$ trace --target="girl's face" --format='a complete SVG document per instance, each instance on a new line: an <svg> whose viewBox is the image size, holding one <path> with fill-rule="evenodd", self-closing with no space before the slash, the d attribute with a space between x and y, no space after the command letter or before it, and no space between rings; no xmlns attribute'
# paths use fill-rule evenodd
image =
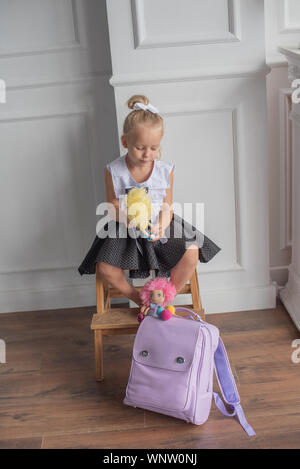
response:
<svg viewBox="0 0 300 469"><path fill-rule="evenodd" d="M123 136L121 138L122 143L124 147L128 149L128 156L132 164L143 166L147 166L154 161L157 157L159 153L160 147L160 143L163 135L161 127L148 125L139 126L131 133L127 137Z"/></svg>

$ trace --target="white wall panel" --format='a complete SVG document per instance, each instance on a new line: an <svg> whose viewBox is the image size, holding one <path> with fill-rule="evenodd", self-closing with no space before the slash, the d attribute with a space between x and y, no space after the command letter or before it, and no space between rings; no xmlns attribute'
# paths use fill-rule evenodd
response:
<svg viewBox="0 0 300 469"><path fill-rule="evenodd" d="M238 0L227 2L223 0L219 2L220 8L215 10L214 22L212 22L211 13L214 2L198 1L186 2L190 7L184 13L184 21L179 20L179 15L170 14L170 9L181 11L183 2L175 0L171 4L168 0L164 0L160 3L140 0L136 2L128 0L114 2L107 0L111 49L113 50L112 56L114 81L121 82L124 77L138 75L142 73L150 79L155 74L161 75L175 71L179 73L185 71L202 71L206 69L214 69L216 73L222 65L228 72L230 68L253 70L260 69L264 64L264 27L263 2L255 0L251 2ZM153 19L158 17L158 7L160 18L164 18L165 27L163 31L153 23ZM194 18L207 17L208 23L200 21L198 29ZM140 47L136 48L138 44L142 45L144 40L151 43L141 51ZM176 27L180 23L180 32L176 32ZM109 21L117 15L118 19ZM202 41L206 36L209 41Z"/></svg>
<svg viewBox="0 0 300 469"><path fill-rule="evenodd" d="M182 2L135 0L107 0L109 27L113 69L112 83L115 91L119 136L122 132L122 124L128 112L125 103L132 94L145 94L160 111L165 120L165 133L162 144L162 159L175 162L174 189L174 203L204 203L204 230L222 249L209 264L198 264L201 295L207 313L273 307L275 303L275 288L270 284L269 268L268 187L266 141L265 39L263 2L258 0L232 1L213 2L195 1Z"/></svg>
<svg viewBox="0 0 300 469"><path fill-rule="evenodd" d="M16 0L12 1L6 0L2 0L1 5L3 14L0 17L0 55L16 55L37 52L41 53L45 51L54 50L69 46L76 45L78 42L77 16L75 0L53 0L50 2L43 0Z"/></svg>
<svg viewBox="0 0 300 469"><path fill-rule="evenodd" d="M6 120L0 122L0 136L3 148L0 163L0 197L7 202L1 209L1 219L6 221L0 233L0 243L7 248L2 253L0 264L1 272L76 267L80 261L80 256L84 249L84 231L86 226L91 226L94 219L92 209L96 204L91 183L92 175L85 116L78 113L69 115L39 116L32 118ZM13 181L14 190L10 190L7 198L7 181ZM86 213L86 207L91 209Z"/></svg>
<svg viewBox="0 0 300 469"><path fill-rule="evenodd" d="M176 160L175 187L175 194L181 193L183 195L179 198L187 203L192 202L204 203L204 226L213 227L214 237L223 247L223 259L224 265L235 265L239 263L238 257L239 250L236 244L236 236L235 229L236 225L235 210L236 206L235 191L236 186L235 171L234 133L236 132L233 109L225 109L205 110L200 107L198 111L183 111L176 113L164 113L165 122L168 134L181 136L174 141L167 136L163 146L165 155L179 154ZM221 242L220 234L227 226L231 230L224 244L224 237ZM211 189L212 184L223 197L216 197ZM186 178L179 177L186 173ZM192 185L188 181L193 181Z"/></svg>
<svg viewBox="0 0 300 469"><path fill-rule="evenodd" d="M290 119L290 115L292 108L292 101L291 97L292 89L288 88L279 90L280 122L279 121L280 129L280 199L281 203L280 210L280 248L285 249L291 246L292 236L292 175L293 171L292 158L292 123Z"/></svg>
<svg viewBox="0 0 300 469"><path fill-rule="evenodd" d="M113 91L108 83L111 67L105 2L96 0L42 0L14 1L0 0L0 76L6 81L7 95L6 105L0 105L0 136L1 140L0 183L1 245L5 246L0 261L0 312L21 311L95 305L95 276L80 276L77 269L96 235L96 205L105 198L103 183L103 167L117 151L116 123Z"/></svg>
<svg viewBox="0 0 300 469"><path fill-rule="evenodd" d="M162 2L159 0L132 0L132 6L133 24L135 39L135 45L137 48L142 47L164 47L180 45L214 43L219 42L238 41L239 21L238 14L239 0L212 0L208 2L201 0L197 2L193 0L187 0L183 2L179 0L165 0Z"/></svg>
<svg viewBox="0 0 300 469"><path fill-rule="evenodd" d="M280 33L295 33L300 32L300 4L298 0L280 0L280 16L281 26Z"/></svg>
<svg viewBox="0 0 300 469"><path fill-rule="evenodd" d="M292 179L291 183L292 189L292 253L290 265L288 267L288 281L282 290L281 288L279 294L282 301L299 331L300 331L300 215L300 192L299 188L300 170L299 158L300 150L300 104L292 99L290 117L292 125L291 131L292 135L291 147L292 159ZM288 60L289 67L288 68L290 85L295 80L300 80L300 50L296 46L289 48L282 48L281 50Z"/></svg>
<svg viewBox="0 0 300 469"><path fill-rule="evenodd" d="M59 82L63 83L73 81L83 80L91 76L109 76L111 66L107 27L106 9L104 1L92 0L32 0L25 1L17 0L13 2L6 0L0 0L1 15L0 42L1 78L5 79L8 85L8 89L20 88L25 86L46 85Z"/></svg>
<svg viewBox="0 0 300 469"><path fill-rule="evenodd" d="M300 4L299 0L264 0L265 4L265 16L266 38L266 50L267 62L272 65L273 64L287 63L286 58L278 52L278 46L298 46L300 42Z"/></svg>
<svg viewBox="0 0 300 469"><path fill-rule="evenodd" d="M292 230L291 215L292 205L291 195L292 191L291 176L292 172L291 157L292 131L289 116L291 106L290 97L292 90L288 81L287 61L285 56L278 52L278 46L291 45L297 47L300 42L300 2L296 0L265 0L266 48L266 59L271 68L271 72L267 77L268 132L269 177L270 207L270 263L271 277L280 286L285 285L288 278L288 268L291 258L291 236Z"/></svg>

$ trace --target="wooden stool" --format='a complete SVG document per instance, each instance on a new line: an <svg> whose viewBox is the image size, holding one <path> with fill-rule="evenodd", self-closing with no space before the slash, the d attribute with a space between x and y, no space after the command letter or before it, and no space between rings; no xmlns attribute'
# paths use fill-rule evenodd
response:
<svg viewBox="0 0 300 469"><path fill-rule="evenodd" d="M93 315L91 326L93 331L94 329L96 381L103 381L103 346L102 337L105 335L130 334L135 334L139 326L137 319L137 315L140 309L139 307L133 308L111 308L111 298L120 298L124 295L115 288L110 286L105 279L102 277L96 268L96 284L97 314ZM192 296L192 305L184 305L200 315L204 321L205 316L201 301L197 273L196 268L189 282L178 294L185 294L190 293ZM136 287L140 292L143 287Z"/></svg>

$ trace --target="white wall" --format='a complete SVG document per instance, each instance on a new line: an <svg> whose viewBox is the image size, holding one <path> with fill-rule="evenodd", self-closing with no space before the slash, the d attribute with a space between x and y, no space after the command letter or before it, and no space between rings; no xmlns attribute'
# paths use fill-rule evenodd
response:
<svg viewBox="0 0 300 469"><path fill-rule="evenodd" d="M119 130L128 111L124 103L134 93L145 93L160 110L165 120L166 131L163 143L163 159L176 162L174 202L203 202L205 206L205 233L223 248L210 263L198 266L201 294L207 313L273 307L275 303L275 289L270 283L269 269L268 182L266 124L265 47L264 6L260 0L204 1L189 0L183 3L178 0L107 0L113 74L111 82L114 87Z"/></svg>
<svg viewBox="0 0 300 469"><path fill-rule="evenodd" d="M292 165L291 152L292 128L289 116L291 105L290 95L291 91L288 79L287 61L283 55L278 52L278 46L300 45L300 2L296 0L265 0L266 60L272 71L267 75L268 128L269 174L270 222L270 270L271 278L280 286L285 285L288 278L288 266L291 261L291 240L292 236L291 209L291 199L292 189L291 185Z"/></svg>
<svg viewBox="0 0 300 469"><path fill-rule="evenodd" d="M112 59L110 52L105 2L101 0L18 0L11 2L0 0L0 76L7 84L7 103L0 105L0 181L1 201L0 312L90 305L95 304L94 276L80 277L76 270L95 234L95 205L104 199L102 179L103 166L120 152L118 139L123 119L128 111L124 105L127 97L136 92L146 93L165 115L166 135L163 144L163 158L177 162L174 196L179 202L185 199L205 202L205 231L223 250L207 265L199 264L199 276L202 295L207 311L218 311L269 306L275 297L269 283L269 251L272 278L282 286L287 279L287 266L290 261L290 192L289 169L288 83L284 58L277 51L277 46L300 43L299 0L265 0L265 33L264 28L263 3L259 0L202 1L188 0L108 0L109 22ZM265 55L272 72L267 76L268 128L265 121ZM266 128L269 136L269 160L265 160ZM267 205L267 172L269 176L270 210ZM266 225L269 209L271 226ZM280 127L280 117L287 124Z"/></svg>
<svg viewBox="0 0 300 469"><path fill-rule="evenodd" d="M113 90L108 82L111 72L111 66L105 2L96 0L26 0L0 1L0 74L7 84L7 103L0 105L0 135L1 145L0 168L0 216L1 220L0 239L0 312L90 305L95 304L94 276L79 277L77 268L95 235L95 207L104 197L102 178L104 166L118 150Z"/></svg>

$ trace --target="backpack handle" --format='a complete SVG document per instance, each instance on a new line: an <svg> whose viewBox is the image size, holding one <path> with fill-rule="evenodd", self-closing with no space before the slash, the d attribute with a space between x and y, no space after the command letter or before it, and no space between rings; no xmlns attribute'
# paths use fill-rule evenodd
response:
<svg viewBox="0 0 300 469"><path fill-rule="evenodd" d="M190 315L184 316L184 318L187 318L198 321L199 322L203 323L206 321L203 321L199 315L192 310L189 309L184 307L178 306L180 307L175 307L175 313L180 311L184 311L189 313L193 313L192 314L197 317L196 318ZM183 316L178 316L181 317Z"/></svg>

